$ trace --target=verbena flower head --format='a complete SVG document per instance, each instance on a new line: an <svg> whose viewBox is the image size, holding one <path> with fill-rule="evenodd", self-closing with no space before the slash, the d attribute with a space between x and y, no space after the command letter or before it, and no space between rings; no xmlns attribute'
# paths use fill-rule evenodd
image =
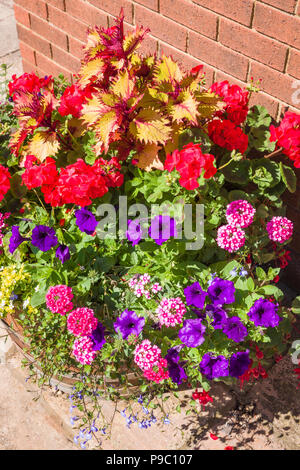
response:
<svg viewBox="0 0 300 470"><path fill-rule="evenodd" d="M84 307L82 308L78 308L70 313L68 316L67 321L68 330L76 336L87 336L91 335L93 330L97 327L98 322L94 315L94 310Z"/></svg>
<svg viewBox="0 0 300 470"><path fill-rule="evenodd" d="M94 351L98 351L102 348L106 341L105 338L105 327L98 321L96 328L94 329L93 330L90 337L91 338L93 343L92 350Z"/></svg>
<svg viewBox="0 0 300 470"><path fill-rule="evenodd" d="M65 285L59 285L50 287L46 295L46 304L49 309L54 313L58 313L64 315L69 312L73 309L73 304L71 301L73 297L72 288Z"/></svg>
<svg viewBox="0 0 300 470"><path fill-rule="evenodd" d="M30 240L27 238L25 238L20 235L18 226L12 226L12 234L9 241L9 251L12 255L18 247L25 241Z"/></svg>
<svg viewBox="0 0 300 470"><path fill-rule="evenodd" d="M66 261L70 259L70 254L69 247L65 245L61 245L57 248L55 256L62 262L62 264Z"/></svg>
<svg viewBox="0 0 300 470"><path fill-rule="evenodd" d="M169 375L167 367L167 363L166 359L160 357L155 367L150 368L144 371L144 375L148 380L153 381L156 383L159 383L169 378Z"/></svg>
<svg viewBox="0 0 300 470"><path fill-rule="evenodd" d="M94 344L91 338L87 336L83 336L79 338L77 338L74 342L73 346L73 350L72 352L77 361L84 365L91 365L94 360L96 356L96 352L93 349Z"/></svg>
<svg viewBox="0 0 300 470"><path fill-rule="evenodd" d="M201 345L205 340L204 333L205 335L206 327L202 323L202 319L196 318L198 319L190 319L184 320L183 327L179 330L178 335L183 344L184 344L188 347L196 347Z"/></svg>
<svg viewBox="0 0 300 470"><path fill-rule="evenodd" d="M228 317L226 311L221 308L221 307L211 304L206 306L206 313L213 319L212 326L216 329L222 329Z"/></svg>
<svg viewBox="0 0 300 470"><path fill-rule="evenodd" d="M76 222L77 225L81 231L87 233L85 234L91 235L94 233L98 223L95 217L91 212L86 209L83 208L79 210L75 210Z"/></svg>
<svg viewBox="0 0 300 470"><path fill-rule="evenodd" d="M178 324L182 323L182 318L186 312L186 308L184 304L178 296L177 298L163 298L160 303L156 311L156 312L160 325L165 325L168 327L173 327Z"/></svg>
<svg viewBox="0 0 300 470"><path fill-rule="evenodd" d="M249 352L248 350L246 351L242 351L232 354L229 365L229 375L232 377L238 378L244 374L248 369L251 363L251 360L249 356Z"/></svg>
<svg viewBox="0 0 300 470"><path fill-rule="evenodd" d="M141 370L145 371L150 369L154 367L158 362L161 358L161 351L156 345L152 345L149 340L143 340L141 344L137 345L134 352L134 361L138 366Z"/></svg>
<svg viewBox="0 0 300 470"><path fill-rule="evenodd" d="M34 228L32 232L32 237L31 241L32 245L36 247L41 251L45 252L50 250L51 248L56 246L58 244L58 240L56 236L55 231L53 228L47 226L41 225L39 225Z"/></svg>
<svg viewBox="0 0 300 470"><path fill-rule="evenodd" d="M226 217L229 225L234 226L239 226L242 228L248 227L252 224L253 220L256 210L248 201L244 200L236 200L232 202L227 206Z"/></svg>
<svg viewBox="0 0 300 470"><path fill-rule="evenodd" d="M248 331L246 327L242 322L238 316L234 316L227 319L225 324L223 327L223 333L229 338L238 343L239 342L243 341L247 336L248 335Z"/></svg>
<svg viewBox="0 0 300 470"><path fill-rule="evenodd" d="M242 229L237 226L233 226L229 224L219 227L217 234L217 238L216 240L219 247L231 253L237 251L244 246L245 242L245 233Z"/></svg>
<svg viewBox="0 0 300 470"><path fill-rule="evenodd" d="M212 380L216 378L228 376L229 372L228 371L228 360L222 355L215 356L211 353L207 353L203 355L203 356L199 366L200 371L208 380Z"/></svg>
<svg viewBox="0 0 300 470"><path fill-rule="evenodd" d="M230 304L235 301L235 289L233 281L226 280L216 277L212 282L208 288L207 292L213 304L217 306L219 305Z"/></svg>
<svg viewBox="0 0 300 470"><path fill-rule="evenodd" d="M277 216L279 217L274 217L268 222L266 227L270 240L277 242L282 243L291 238L291 237L293 233L293 225L292 221L291 221L285 217L281 217Z"/></svg>
<svg viewBox="0 0 300 470"><path fill-rule="evenodd" d="M150 225L149 230L149 236L154 240L156 244L161 245L165 242L171 237L176 237L177 235L176 224L175 219L168 216L158 215L153 218Z"/></svg>
<svg viewBox="0 0 300 470"><path fill-rule="evenodd" d="M142 331L145 324L145 317L138 317L134 311L130 311L126 309L118 318L114 325L115 330L120 332L123 338L123 339L127 339L131 334L138 336Z"/></svg>
<svg viewBox="0 0 300 470"><path fill-rule="evenodd" d="M255 326L270 327L277 327L281 319L280 318L277 313L278 307L272 302L263 298L259 298L261 299L256 300L254 304L248 313L250 319L254 322Z"/></svg>
<svg viewBox="0 0 300 470"><path fill-rule="evenodd" d="M187 305L191 305L201 309L203 308L207 294L205 291L203 291L199 283L200 282L196 282L191 285L186 287L184 291L185 296Z"/></svg>

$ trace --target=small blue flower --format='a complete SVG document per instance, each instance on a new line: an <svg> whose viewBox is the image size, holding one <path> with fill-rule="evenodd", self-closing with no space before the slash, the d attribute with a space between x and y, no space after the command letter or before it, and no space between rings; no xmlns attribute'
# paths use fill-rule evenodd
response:
<svg viewBox="0 0 300 470"><path fill-rule="evenodd" d="M239 273L240 276L243 277L247 276L248 275L248 271L243 268L242 268Z"/></svg>
<svg viewBox="0 0 300 470"><path fill-rule="evenodd" d="M124 416L122 417L126 418L126 412L125 414L126 409L126 408L120 412L121 416Z"/></svg>
<svg viewBox="0 0 300 470"><path fill-rule="evenodd" d="M163 424L170 424L170 421L168 417L168 413L165 418L163 420Z"/></svg>
<svg viewBox="0 0 300 470"><path fill-rule="evenodd" d="M106 435L106 428L102 428L101 431L102 434L105 435Z"/></svg>
<svg viewBox="0 0 300 470"><path fill-rule="evenodd" d="M82 449L86 449L86 445L85 447L86 442L85 440L85 442L81 442L80 446L81 446Z"/></svg>
<svg viewBox="0 0 300 470"><path fill-rule="evenodd" d="M231 274L229 275L234 277L237 276L237 268L236 267L232 269L229 274Z"/></svg>
<svg viewBox="0 0 300 470"><path fill-rule="evenodd" d="M79 442L79 435L77 436L75 436L73 440L75 444L78 444Z"/></svg>
<svg viewBox="0 0 300 470"><path fill-rule="evenodd" d="M149 414L149 410L145 407L143 405L142 409L143 411L147 416Z"/></svg>
<svg viewBox="0 0 300 470"><path fill-rule="evenodd" d="M141 394L138 399L138 403L142 404L143 402L143 398Z"/></svg>

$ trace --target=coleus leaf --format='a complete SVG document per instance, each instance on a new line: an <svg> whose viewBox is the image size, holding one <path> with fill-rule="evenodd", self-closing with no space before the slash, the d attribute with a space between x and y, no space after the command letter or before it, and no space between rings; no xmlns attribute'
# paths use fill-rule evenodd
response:
<svg viewBox="0 0 300 470"><path fill-rule="evenodd" d="M130 124L129 129L131 134L137 139L142 142L146 143L163 143L167 141L170 135L170 129L168 126L168 120L164 118L157 112L153 110L149 109L141 110L134 120Z"/></svg>
<svg viewBox="0 0 300 470"><path fill-rule="evenodd" d="M100 58L96 58L96 59L90 61L82 64L79 74L80 76L79 83L84 86L87 86L90 82L93 77L97 77L98 80L101 80L103 78L103 74L105 69L105 65L104 61Z"/></svg>
<svg viewBox="0 0 300 470"><path fill-rule="evenodd" d="M30 154L35 155L38 160L42 162L49 156L54 156L58 151L60 147L60 143L58 140L55 132L37 131L31 140L28 144L26 148L27 153Z"/></svg>
<svg viewBox="0 0 300 470"><path fill-rule="evenodd" d="M183 91L179 96L175 103L171 101L168 107L168 111L175 122L181 123L185 119L192 123L196 125L197 123L198 109L197 111L198 104L196 100L189 91Z"/></svg>
<svg viewBox="0 0 300 470"><path fill-rule="evenodd" d="M101 116L97 121L94 129L96 137L101 140L96 143L95 148L96 155L99 155L103 150L107 153L109 149L109 144L117 139L114 134L119 128L122 119L121 115L114 110L110 110L110 111Z"/></svg>
<svg viewBox="0 0 300 470"><path fill-rule="evenodd" d="M124 100L129 100L132 96L135 86L135 81L131 79L130 78L127 70L125 70L119 74L119 76L114 82L111 87L111 89L112 93L116 95L121 97Z"/></svg>
<svg viewBox="0 0 300 470"><path fill-rule="evenodd" d="M226 105L218 96L211 92L202 92L200 93L196 93L197 100L199 104L198 109L200 116L200 118L208 118L212 117L215 112L219 110L222 110Z"/></svg>
<svg viewBox="0 0 300 470"><path fill-rule="evenodd" d="M159 83L164 82L170 82L172 83L177 82L177 83L181 81L183 77L182 71L181 71L179 66L171 57L163 56L161 61L155 68L154 76L155 82Z"/></svg>
<svg viewBox="0 0 300 470"><path fill-rule="evenodd" d="M163 170L164 167L158 156L158 152L160 148L157 144L151 143L153 144L148 144L142 147L138 152L136 156L138 160L138 167L147 171L149 171L153 168Z"/></svg>

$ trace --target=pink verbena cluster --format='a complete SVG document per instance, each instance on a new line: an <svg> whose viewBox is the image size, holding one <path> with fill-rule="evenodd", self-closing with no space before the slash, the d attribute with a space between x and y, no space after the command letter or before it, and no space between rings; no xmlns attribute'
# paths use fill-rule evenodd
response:
<svg viewBox="0 0 300 470"><path fill-rule="evenodd" d="M217 243L219 247L224 249L230 253L234 252L241 248L245 243L245 233L242 229L237 226L233 226L229 224L219 227L217 235Z"/></svg>
<svg viewBox="0 0 300 470"><path fill-rule="evenodd" d="M273 217L268 223L266 227L270 240L282 243L289 239L292 236L293 232L293 225L292 221L291 221L285 217L284 217L276 216L278 217Z"/></svg>
<svg viewBox="0 0 300 470"><path fill-rule="evenodd" d="M168 327L172 326L173 327L183 322L182 321L183 316L186 312L186 308L182 300L178 297L176 298L163 298L160 303L156 311L160 325L165 325Z"/></svg>
<svg viewBox="0 0 300 470"><path fill-rule="evenodd" d="M93 310L85 307L81 308L78 308L69 314L67 320L68 330L76 336L86 336L91 335L92 331L97 327L98 322L95 316Z"/></svg>
<svg viewBox="0 0 300 470"><path fill-rule="evenodd" d="M227 205L226 216L228 223L232 226L239 226L243 228L250 226L252 224L253 220L256 210L248 201L244 200L236 200Z"/></svg>
<svg viewBox="0 0 300 470"><path fill-rule="evenodd" d="M135 276L129 280L129 286L133 291L135 295L139 298L143 296L147 299L151 299L151 291L153 295L154 294L155 294L162 290L162 288L159 283L155 283L151 285L151 279L150 274L146 273L144 274L139 276Z"/></svg>
<svg viewBox="0 0 300 470"><path fill-rule="evenodd" d="M134 361L143 372L144 370L144 376L149 380L154 381L158 383L168 378L169 376L168 371L164 369L167 367L167 361L161 357L161 351L156 345L152 345L149 340L145 340L135 348L134 355Z"/></svg>
<svg viewBox="0 0 300 470"><path fill-rule="evenodd" d="M4 214L0 213L0 246L4 245L3 244L3 240L4 236L3 230L7 227L7 223L6 225L5 221L10 215L10 213L6 213Z"/></svg>
<svg viewBox="0 0 300 470"><path fill-rule="evenodd" d="M94 360L96 356L96 352L94 351L93 350L93 342L91 338L87 336L82 336L74 341L73 348L72 352L77 361L85 365L85 364L90 365Z"/></svg>
<svg viewBox="0 0 300 470"><path fill-rule="evenodd" d="M144 372L144 377L148 379L150 381L154 381L155 383L159 383L163 381L164 380L169 378L169 374L167 369L167 360L163 358L161 358L155 366L154 368L149 369Z"/></svg>
<svg viewBox="0 0 300 470"><path fill-rule="evenodd" d="M73 309L73 304L71 301L73 297L72 288L65 285L58 285L50 287L46 295L46 304L49 309L54 313L60 313L62 316L69 312Z"/></svg>

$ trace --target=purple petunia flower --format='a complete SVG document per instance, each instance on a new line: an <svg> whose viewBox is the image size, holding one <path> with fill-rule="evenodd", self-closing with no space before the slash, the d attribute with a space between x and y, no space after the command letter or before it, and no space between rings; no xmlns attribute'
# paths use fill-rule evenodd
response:
<svg viewBox="0 0 300 470"><path fill-rule="evenodd" d="M189 347L196 347L202 344L205 340L204 335L206 328L202 323L201 319L190 319L184 320L183 327L179 330L178 335L183 344Z"/></svg>
<svg viewBox="0 0 300 470"><path fill-rule="evenodd" d="M62 262L62 264L66 261L70 259L70 252L68 246L64 245L61 245L57 248L55 256Z"/></svg>
<svg viewBox="0 0 300 470"><path fill-rule="evenodd" d="M207 353L203 355L203 356L199 366L200 371L208 380L212 380L216 378L228 376L229 372L228 371L228 364L229 366L228 360L223 355L213 356L212 353Z"/></svg>
<svg viewBox="0 0 300 470"><path fill-rule="evenodd" d="M91 336L90 336L93 342L92 350L94 351L98 351L102 348L106 341L105 338L105 327L101 324L103 323L98 322L97 326L92 332Z"/></svg>
<svg viewBox="0 0 300 470"><path fill-rule="evenodd" d="M32 232L32 237L31 241L32 245L36 247L40 250L44 252L49 251L50 249L58 244L58 240L56 236L55 231L53 228L47 226L41 225L39 225L34 228Z"/></svg>
<svg viewBox="0 0 300 470"><path fill-rule="evenodd" d="M19 245L25 241L30 240L27 238L25 238L20 235L18 226L12 226L12 234L9 241L9 251L12 255L18 247L19 247Z"/></svg>
<svg viewBox="0 0 300 470"><path fill-rule="evenodd" d="M77 225L81 231L87 233L85 234L91 235L94 233L98 223L95 217L91 212L86 209L83 208L79 210L75 210L76 222Z"/></svg>
<svg viewBox="0 0 300 470"><path fill-rule="evenodd" d="M191 285L186 287L184 291L185 296L187 305L191 305L198 308L202 309L204 305L207 294L205 291L203 291L199 283L200 282L196 282Z"/></svg>
<svg viewBox="0 0 300 470"><path fill-rule="evenodd" d="M126 232L126 236L128 240L133 243L132 244L133 246L137 245L144 236L145 235L143 230L141 226L141 222L138 220L128 220L128 228Z"/></svg>
<svg viewBox="0 0 300 470"><path fill-rule="evenodd" d="M278 325L281 320L277 313L278 308L275 304L270 301L263 298L259 298L261 299L256 300L254 304L248 313L250 319L254 322L255 326L272 327L278 326Z"/></svg>
<svg viewBox="0 0 300 470"><path fill-rule="evenodd" d="M227 337L231 339L236 342L240 342L244 340L244 338L248 335L248 331L247 329L238 316L234 316L232 317L227 319L225 324L223 328L223 333L227 335Z"/></svg>
<svg viewBox="0 0 300 470"><path fill-rule="evenodd" d="M214 305L220 305L233 303L235 300L235 294L234 296L235 290L234 283L231 281L221 279L216 277L210 285L207 290L208 294Z"/></svg>
<svg viewBox="0 0 300 470"><path fill-rule="evenodd" d="M167 361L168 365L168 369L169 375L172 381L178 385L180 385L183 381L187 379L187 376L183 368L184 362L179 363L180 359L179 352L181 348L181 346L176 346L174 347L169 349L165 357Z"/></svg>
<svg viewBox="0 0 300 470"><path fill-rule="evenodd" d="M245 351L243 351L232 354L231 359L230 357L229 371L229 375L233 377L238 378L246 372L251 364L251 360L249 356L249 350Z"/></svg>
<svg viewBox="0 0 300 470"><path fill-rule="evenodd" d="M171 237L177 237L176 223L174 219L168 216L158 215L153 218L150 225L149 230L149 236L154 240L156 244L161 245Z"/></svg>
<svg viewBox="0 0 300 470"><path fill-rule="evenodd" d="M225 324L228 317L226 311L221 308L212 304L211 304L206 307L206 311L209 316L209 317L213 318L212 326L216 329L222 329Z"/></svg>
<svg viewBox="0 0 300 470"><path fill-rule="evenodd" d="M142 331L145 324L145 317L138 317L134 311L129 311L126 309L118 318L114 325L115 330L120 332L123 338L123 339L127 339L131 334L138 336Z"/></svg>

